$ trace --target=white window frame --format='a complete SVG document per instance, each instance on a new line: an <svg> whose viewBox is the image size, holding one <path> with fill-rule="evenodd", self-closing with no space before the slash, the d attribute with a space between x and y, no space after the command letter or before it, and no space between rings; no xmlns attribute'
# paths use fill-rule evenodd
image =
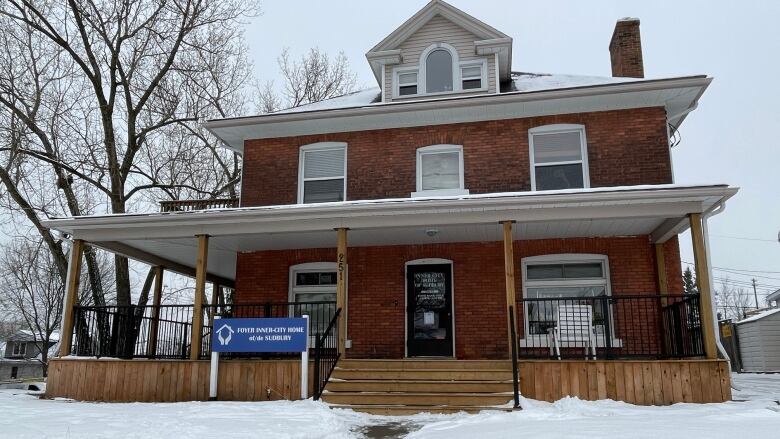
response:
<svg viewBox="0 0 780 439"><path fill-rule="evenodd" d="M521 259L522 298L527 298L527 288L548 287L552 286L561 287L594 286L604 286L606 297L612 297L610 268L608 255L579 253L566 254L554 254L526 257ZM601 263L603 268L603 279L581 279L527 280L527 265L579 263L593 263L595 262ZM520 341L520 347L549 347L549 338L547 334L530 334L528 316L527 301L522 308L524 327L524 337ZM611 338L611 346L617 348L622 347L622 340L615 337L614 328L615 330L613 314L610 307L609 315ZM605 337L600 334L596 334L596 347L605 347Z"/></svg>
<svg viewBox="0 0 780 439"><path fill-rule="evenodd" d="M337 272L337 262L313 262L311 263L303 263L289 266L289 279L288 302L296 302L296 293L332 293L336 295L337 285L327 286L306 286L296 287L296 274L303 272ZM316 340L316 335L310 335L310 346L314 347ZM294 317L294 310L291 308L288 313L288 317Z"/></svg>
<svg viewBox="0 0 780 439"><path fill-rule="evenodd" d="M463 93L484 92L488 90L488 63L487 58L480 58L461 62L457 49L452 45L445 43L434 43L426 48L420 55L417 66L393 67L393 82L392 97L395 99L413 98L414 97L447 95L459 93ZM428 93L426 85L426 65L428 55L435 50L441 49L447 50L452 57L453 81L453 90L444 92ZM480 64L482 68L482 87L473 89L462 89L462 83L461 72L463 67L475 66ZM404 95L400 95L400 87L398 75L402 73L414 72L417 71L417 94Z"/></svg>
<svg viewBox="0 0 780 439"><path fill-rule="evenodd" d="M26 355L26 351L27 343L25 342L13 342L13 345L11 355L15 357L21 356L22 357Z"/></svg>
<svg viewBox="0 0 780 439"><path fill-rule="evenodd" d="M436 144L418 148L416 152L416 192L411 193L411 197L442 196L469 195L469 190L465 188L463 146L452 144ZM423 181L422 156L429 154L452 153L457 151L459 159L459 187L454 189L423 190Z"/></svg>
<svg viewBox="0 0 780 439"><path fill-rule="evenodd" d="M589 168L588 157L586 133L585 126L580 124L552 124L529 129L528 134L529 153L530 163L531 191L536 191L536 166L547 166L577 164L581 164L583 177L583 189L590 188ZM555 162L536 164L534 156L534 135L543 134L549 134L566 133L568 132L577 132L580 134L581 146L581 160Z"/></svg>
<svg viewBox="0 0 780 439"><path fill-rule="evenodd" d="M419 69L416 67L405 67L393 69L393 97L398 97L402 98L409 97L419 96L421 88L420 75ZM399 76L407 73L415 73L417 76L417 81L415 85L417 88L417 93L415 94L401 95L400 92L401 85ZM406 84L407 86L412 84Z"/></svg>
<svg viewBox="0 0 780 439"><path fill-rule="evenodd" d="M305 182L310 181L316 181L335 180L341 178L343 179L343 200L347 201L347 172L348 152L347 143L343 142L318 142L301 146L299 152L298 190L298 204L303 204L304 200ZM315 151L335 150L344 148L344 171L342 177L334 177L304 178L305 153Z"/></svg>
<svg viewBox="0 0 780 439"><path fill-rule="evenodd" d="M459 85L463 92L484 91L488 90L488 67L487 58L476 60L461 62L459 66L459 74L460 78ZM481 70L481 87L470 89L463 89L463 81L467 79L476 79L476 77L468 77L464 78L462 74L462 69L470 67L474 67L479 66Z"/></svg>

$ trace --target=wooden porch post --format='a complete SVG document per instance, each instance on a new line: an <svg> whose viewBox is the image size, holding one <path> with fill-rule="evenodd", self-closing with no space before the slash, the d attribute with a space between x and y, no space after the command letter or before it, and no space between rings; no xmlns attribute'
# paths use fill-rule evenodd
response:
<svg viewBox="0 0 780 439"><path fill-rule="evenodd" d="M655 254L656 270L657 282L659 290L658 289L659 294L663 295L668 293L668 289L667 276L665 262L664 243L654 243ZM663 298L660 303L665 306L667 303L667 299Z"/></svg>
<svg viewBox="0 0 780 439"><path fill-rule="evenodd" d="M62 325L60 337L61 342L59 356L67 356L71 354L72 346L72 340L74 325L74 308L78 300L80 277L84 247L84 241L77 239L73 241L69 260L64 299Z"/></svg>
<svg viewBox="0 0 780 439"><path fill-rule="evenodd" d="M203 299L205 295L207 265L208 253L208 235L197 235L198 241L198 253L196 263L196 280L193 311L193 315L191 333L191 344L190 359L195 360L199 359L201 353L203 329Z"/></svg>
<svg viewBox="0 0 780 439"><path fill-rule="evenodd" d="M161 298L163 283L164 268L161 266L154 267L155 272L155 276L153 296L153 310L150 333L149 343L147 349L147 355L151 358L156 355L158 336Z"/></svg>
<svg viewBox="0 0 780 439"><path fill-rule="evenodd" d="M512 351L511 323L509 316L509 306L514 307L515 325L515 332L517 329L516 323L517 319L516 294L516 287L513 252L513 240L512 233L513 221L502 221L503 229L504 259L505 286L506 301L508 347L510 355Z"/></svg>
<svg viewBox="0 0 780 439"><path fill-rule="evenodd" d="M346 357L345 345L346 345L347 286L347 228L337 228L337 277L336 300L336 308L341 310L338 326L338 351L341 355L343 359Z"/></svg>
<svg viewBox="0 0 780 439"><path fill-rule="evenodd" d="M702 226L701 214L693 213L689 215L691 235L693 247L695 271L697 284L700 295L700 304L701 324L705 353L708 359L717 359L717 352L714 327L714 318L712 308L712 301L711 284L709 276L709 270Z"/></svg>

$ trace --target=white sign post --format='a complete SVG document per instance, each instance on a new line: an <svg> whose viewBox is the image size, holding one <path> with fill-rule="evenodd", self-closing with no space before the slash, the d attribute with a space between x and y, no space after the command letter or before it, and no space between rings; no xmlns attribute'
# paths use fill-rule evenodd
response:
<svg viewBox="0 0 780 439"><path fill-rule="evenodd" d="M305 400L308 396L308 350L310 346L309 334L310 330L310 319L307 314L298 318L223 318L215 316L211 337L211 352L209 391L209 400L217 400L219 357L220 352L245 352L249 353L264 352L301 352L301 397Z"/></svg>
<svg viewBox="0 0 780 439"><path fill-rule="evenodd" d="M306 348L301 354L301 399L306 400L308 397L308 352L310 345L310 321L308 315L301 316L305 319L306 331Z"/></svg>
<svg viewBox="0 0 780 439"><path fill-rule="evenodd" d="M212 347L210 369L209 397L209 400L216 400L217 398L218 367L219 359L219 353ZM212 327L212 331L217 327L217 323L221 316L214 316L214 322Z"/></svg>

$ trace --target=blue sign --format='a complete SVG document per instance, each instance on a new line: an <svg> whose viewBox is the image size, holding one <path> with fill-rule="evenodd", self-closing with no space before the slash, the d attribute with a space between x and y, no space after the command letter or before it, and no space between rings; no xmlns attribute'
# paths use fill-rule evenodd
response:
<svg viewBox="0 0 780 439"><path fill-rule="evenodd" d="M211 343L213 352L302 352L306 351L308 338L306 318L225 318L215 320Z"/></svg>

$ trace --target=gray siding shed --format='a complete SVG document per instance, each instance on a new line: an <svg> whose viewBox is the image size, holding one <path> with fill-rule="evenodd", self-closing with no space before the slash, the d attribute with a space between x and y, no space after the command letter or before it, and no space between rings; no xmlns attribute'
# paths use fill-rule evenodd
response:
<svg viewBox="0 0 780 439"><path fill-rule="evenodd" d="M773 309L737 322L737 333L743 369L746 372L780 372L780 309Z"/></svg>

